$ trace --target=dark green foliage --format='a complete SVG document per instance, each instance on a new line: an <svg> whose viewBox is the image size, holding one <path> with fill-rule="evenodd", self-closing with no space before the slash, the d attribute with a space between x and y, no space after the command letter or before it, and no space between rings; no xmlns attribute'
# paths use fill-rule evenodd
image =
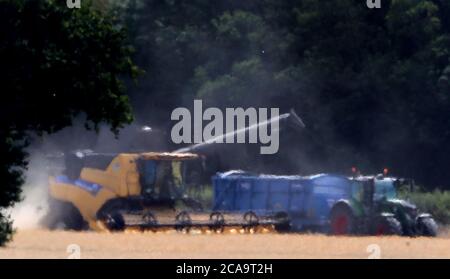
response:
<svg viewBox="0 0 450 279"><path fill-rule="evenodd" d="M0 76L1 91L0 114L0 209L8 207L20 200L20 187L24 180L23 171L27 163L25 149L28 143L30 133L51 133L72 124L73 118L83 113L88 127L95 128L102 122L109 124L115 131L124 124L132 121L131 109L120 78L128 76L133 78L139 70L133 64L130 57L132 50L126 43L126 32L118 27L111 17L93 9L88 1L83 1L82 9L67 9L65 1L41 0L1 0L0 5ZM0 246L11 236L11 225L6 216L0 214Z"/></svg>
<svg viewBox="0 0 450 279"><path fill-rule="evenodd" d="M13 231L14 231L12 227L12 222L5 216L0 212L0 243L4 244L5 243L11 240Z"/></svg>

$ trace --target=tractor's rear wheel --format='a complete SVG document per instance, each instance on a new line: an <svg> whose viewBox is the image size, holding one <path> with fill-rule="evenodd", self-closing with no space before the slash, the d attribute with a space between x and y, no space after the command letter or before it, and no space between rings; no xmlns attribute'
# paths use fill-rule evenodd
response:
<svg viewBox="0 0 450 279"><path fill-rule="evenodd" d="M394 217L379 217L375 225L375 229L374 234L378 236L385 235L402 235L403 233L401 223Z"/></svg>
<svg viewBox="0 0 450 279"><path fill-rule="evenodd" d="M436 237L438 233L438 226L434 219L430 217L426 217L424 218L420 218L417 222L417 231L420 236L432 237Z"/></svg>
<svg viewBox="0 0 450 279"><path fill-rule="evenodd" d="M354 220L352 212L349 207L337 205L332 211L330 217L330 230L331 234L336 235L348 235L354 233Z"/></svg>

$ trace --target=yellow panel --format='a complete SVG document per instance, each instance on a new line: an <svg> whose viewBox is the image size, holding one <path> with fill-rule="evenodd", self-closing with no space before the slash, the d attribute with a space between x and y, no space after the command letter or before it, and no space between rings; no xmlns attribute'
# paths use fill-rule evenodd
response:
<svg viewBox="0 0 450 279"><path fill-rule="evenodd" d="M136 161L138 159L138 155L124 154L119 156L120 160L120 168L122 184L121 194L125 196L136 196L141 194L140 178L139 174L137 170Z"/></svg>
<svg viewBox="0 0 450 279"><path fill-rule="evenodd" d="M88 168L83 168L80 177L83 180L93 183L95 183L107 188L113 192L118 193L119 193L120 184L119 173L116 174L114 173L109 172L96 169Z"/></svg>
<svg viewBox="0 0 450 279"><path fill-rule="evenodd" d="M116 198L118 196L106 188L101 188L99 192L95 195L81 188L74 185L63 183L55 183L54 180L50 180L50 195L54 198L63 201L69 202L73 204L79 211L85 221L90 225L91 229L99 229L95 226L96 220L96 215L98 211L108 200Z"/></svg>

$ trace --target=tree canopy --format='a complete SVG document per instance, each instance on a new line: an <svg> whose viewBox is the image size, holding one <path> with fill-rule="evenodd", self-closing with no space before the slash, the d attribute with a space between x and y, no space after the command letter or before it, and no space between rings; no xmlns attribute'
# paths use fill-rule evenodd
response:
<svg viewBox="0 0 450 279"><path fill-rule="evenodd" d="M0 209L8 207L20 200L20 187L24 180L23 172L27 164L27 155L24 149L29 142L31 134L51 133L72 124L73 119L83 113L88 128L94 128L100 123L106 123L116 130L133 119L127 96L124 91L123 77L135 77L138 71L131 59L132 48L128 45L126 32L118 26L113 17L94 9L86 0L81 9L68 9L64 1L14 0L0 1L0 56L2 63L0 67L0 81L2 93L2 99L0 103L0 181ZM0 246L11 237L12 228L9 219L0 210Z"/></svg>

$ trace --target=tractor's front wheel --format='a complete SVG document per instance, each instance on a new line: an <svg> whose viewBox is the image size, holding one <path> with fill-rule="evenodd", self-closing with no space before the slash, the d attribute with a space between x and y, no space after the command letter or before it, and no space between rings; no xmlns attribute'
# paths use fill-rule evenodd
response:
<svg viewBox="0 0 450 279"><path fill-rule="evenodd" d="M434 219L431 217L426 217L422 218L419 218L417 222L417 229L418 235L422 236L431 237L436 237L438 233L438 226Z"/></svg>
<svg viewBox="0 0 450 279"><path fill-rule="evenodd" d="M402 235L403 233L401 223L394 217L389 217L379 217L375 225L375 230L374 234L378 236L385 235Z"/></svg>

